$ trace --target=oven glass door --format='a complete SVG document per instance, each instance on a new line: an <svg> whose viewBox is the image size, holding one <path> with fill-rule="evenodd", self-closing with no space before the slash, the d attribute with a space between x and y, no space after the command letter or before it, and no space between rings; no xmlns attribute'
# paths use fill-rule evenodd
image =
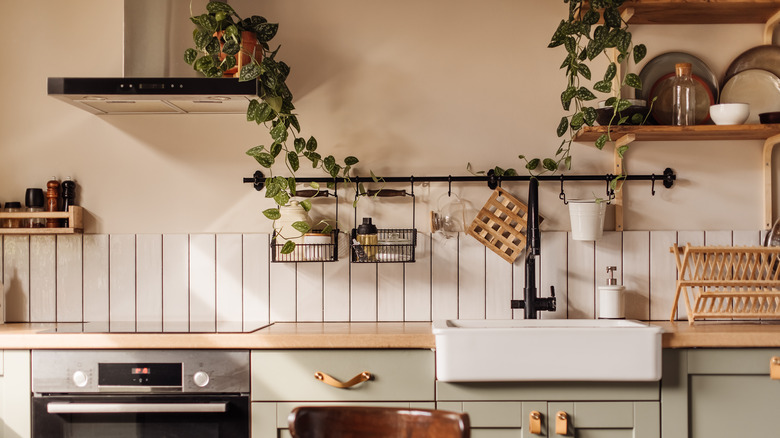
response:
<svg viewBox="0 0 780 438"><path fill-rule="evenodd" d="M249 399L247 395L139 396L113 395L87 396L37 396L33 397L32 428L33 438L192 438L249 437Z"/></svg>

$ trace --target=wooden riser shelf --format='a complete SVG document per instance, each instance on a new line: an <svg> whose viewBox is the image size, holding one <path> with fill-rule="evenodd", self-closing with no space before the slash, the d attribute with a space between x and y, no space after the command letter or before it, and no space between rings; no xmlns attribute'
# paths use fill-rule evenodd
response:
<svg viewBox="0 0 780 438"><path fill-rule="evenodd" d="M682 141L727 140L764 140L780 133L780 124L748 124L746 125L713 125L679 126L657 125L629 126L613 126L610 130L612 139L616 139L628 134L636 135L635 141ZM575 141L582 142L596 141L601 135L607 133L608 126L595 126L593 127L585 127L575 136Z"/></svg>
<svg viewBox="0 0 780 438"><path fill-rule="evenodd" d="M7 219L19 219L21 220L33 218L52 219L67 219L69 227L45 228L0 228L0 235L4 234L8 235L12 234L21 235L41 235L64 234L75 234L83 232L83 208L79 206L71 206L68 212L0 212L0 221Z"/></svg>

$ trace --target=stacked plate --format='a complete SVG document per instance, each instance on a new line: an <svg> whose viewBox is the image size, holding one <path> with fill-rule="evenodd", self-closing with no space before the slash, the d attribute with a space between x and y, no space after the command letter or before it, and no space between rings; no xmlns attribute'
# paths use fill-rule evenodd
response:
<svg viewBox="0 0 780 438"><path fill-rule="evenodd" d="M669 52L651 59L643 68L639 74L643 86L642 90L636 90L636 98L651 101L657 98L652 105L652 116L660 125L670 125L672 120L671 107L671 91L672 80L675 75L675 63L690 63L692 67L692 75L695 83L696 99L696 124L706 123L709 119L709 107L718 101L718 93L719 89L717 77L702 60L690 54L683 52Z"/></svg>
<svg viewBox="0 0 780 438"><path fill-rule="evenodd" d="M759 114L780 111L780 46L768 45L762 45L750 49L738 56L727 69L724 79L725 84L722 91L720 101L722 103L750 103L750 112L746 123L760 123Z"/></svg>

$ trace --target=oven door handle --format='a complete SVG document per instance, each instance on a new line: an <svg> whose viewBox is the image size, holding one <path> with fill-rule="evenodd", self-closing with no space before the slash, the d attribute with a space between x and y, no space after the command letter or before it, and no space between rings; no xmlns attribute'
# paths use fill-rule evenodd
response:
<svg viewBox="0 0 780 438"><path fill-rule="evenodd" d="M104 413L108 414L117 413L224 413L227 409L227 402L205 403L79 403L57 402L51 402L47 404L47 412L51 414L96 414Z"/></svg>

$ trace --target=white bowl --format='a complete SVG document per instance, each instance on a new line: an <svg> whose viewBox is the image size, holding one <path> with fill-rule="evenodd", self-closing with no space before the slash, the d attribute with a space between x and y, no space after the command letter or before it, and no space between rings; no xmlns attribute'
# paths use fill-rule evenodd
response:
<svg viewBox="0 0 780 438"><path fill-rule="evenodd" d="M750 105L746 103L723 103L710 106L710 118L718 125L734 125L743 124L748 118L750 111Z"/></svg>

